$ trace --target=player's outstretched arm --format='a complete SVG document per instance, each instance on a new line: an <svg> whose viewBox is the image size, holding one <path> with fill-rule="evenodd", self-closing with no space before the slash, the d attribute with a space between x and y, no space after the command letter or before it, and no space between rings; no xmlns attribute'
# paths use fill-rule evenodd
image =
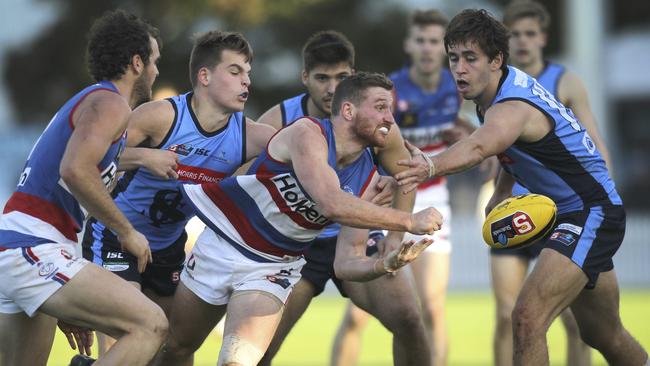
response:
<svg viewBox="0 0 650 366"><path fill-rule="evenodd" d="M417 242L411 240L403 242L395 249L389 252L385 256L369 257L365 256L366 246L366 242L368 239L368 231L343 226L338 237L334 265L334 270L337 277L342 280L357 281L367 281L375 279L388 273L392 273L416 259L434 240L427 238L423 239Z"/></svg>
<svg viewBox="0 0 650 366"><path fill-rule="evenodd" d="M120 160L119 170L130 170L145 167L153 174L168 179L177 179L178 157L175 152L156 148L163 142L173 126L175 112L171 103L166 100L144 103L129 114L127 133L127 146Z"/></svg>
<svg viewBox="0 0 650 366"><path fill-rule="evenodd" d="M138 258L139 268L143 271L147 262L151 261L151 253L146 238L136 231L112 200L98 172L97 167L113 141L120 137L126 125L126 121L130 108L124 99L116 93L99 91L88 96L77 109L73 116L74 130L69 140L60 165L60 174L67 187L83 207L92 215L116 233L125 249Z"/></svg>

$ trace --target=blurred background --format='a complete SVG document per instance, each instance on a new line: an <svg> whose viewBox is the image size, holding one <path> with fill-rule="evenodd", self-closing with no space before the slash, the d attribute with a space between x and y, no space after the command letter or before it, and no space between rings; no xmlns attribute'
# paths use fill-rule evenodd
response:
<svg viewBox="0 0 650 366"><path fill-rule="evenodd" d="M241 31L254 48L251 94L245 113L254 119L279 101L302 92L300 48L308 36L317 30L334 29L345 33L355 45L357 53L357 69L388 73L400 67L406 60L402 50L407 15L416 8L439 8L451 17L463 8L486 8L499 19L508 0L469 1L415 0L130 0L89 1L85 0L4 0L0 17L0 145L5 153L0 154L0 201L3 205L13 190L30 148L58 108L71 96L90 82L84 59L86 33L92 21L106 10L120 7L139 15L160 29L164 45L154 93L157 98L187 91L190 87L187 67L192 34L213 29ZM650 286L650 65L650 2L627 0L548 0L543 2L551 13L553 20L545 53L547 58L565 64L585 82L598 123L613 156L615 181L628 210L628 228L624 244L615 258L621 288L648 292ZM451 179L454 249L452 256L450 291L483 293L488 300L489 283L487 250L480 237L480 220L476 203L481 179L479 172L471 171ZM643 319L650 329L650 310L649 306Z"/></svg>

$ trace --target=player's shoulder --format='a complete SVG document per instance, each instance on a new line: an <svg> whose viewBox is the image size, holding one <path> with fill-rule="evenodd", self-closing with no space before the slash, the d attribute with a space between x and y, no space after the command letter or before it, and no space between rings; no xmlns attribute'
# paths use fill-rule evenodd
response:
<svg viewBox="0 0 650 366"><path fill-rule="evenodd" d="M261 115L257 122L257 123L267 125L273 127L274 129L278 129L282 128L283 121L282 110L281 104L276 104Z"/></svg>
<svg viewBox="0 0 650 366"><path fill-rule="evenodd" d="M116 92L109 90L99 89L87 95L76 107L73 112L72 119L72 125L77 126L90 122L96 123L98 121L107 121L112 124L116 121L123 121L125 124L127 116L132 111L126 99Z"/></svg>

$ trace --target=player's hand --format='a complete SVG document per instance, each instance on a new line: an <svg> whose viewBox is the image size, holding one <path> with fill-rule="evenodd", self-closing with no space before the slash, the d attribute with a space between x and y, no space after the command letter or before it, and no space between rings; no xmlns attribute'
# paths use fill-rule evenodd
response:
<svg viewBox="0 0 650 366"><path fill-rule="evenodd" d="M179 159L177 153L170 151L151 148L141 149L145 155L143 158L143 164L153 175L166 179L178 179L178 174L177 172Z"/></svg>
<svg viewBox="0 0 650 366"><path fill-rule="evenodd" d="M434 207L430 207L413 214L412 215L412 221L411 226L408 231L411 233L418 235L431 234L435 231L440 230L443 222L442 216Z"/></svg>
<svg viewBox="0 0 650 366"><path fill-rule="evenodd" d="M148 241L144 235L134 229L132 229L123 235L118 235L118 239L121 244L122 250L130 253L136 257L138 262L138 270L140 273L144 272L146 265L152 261L152 256Z"/></svg>
<svg viewBox="0 0 650 366"><path fill-rule="evenodd" d="M433 239L429 238L424 238L416 243L414 240L410 240L403 242L399 248L390 252L387 256L380 260L383 262L383 267L384 271L391 273L396 271L402 267L416 259L429 245L433 243Z"/></svg>
<svg viewBox="0 0 650 366"><path fill-rule="evenodd" d="M430 178L435 174L431 160L418 148L405 140L405 145L411 155L410 160L399 160L396 164L407 167L407 169L395 175L394 177L397 181L404 194L406 194L416 189L418 185L424 182Z"/></svg>
<svg viewBox="0 0 650 366"><path fill-rule="evenodd" d="M87 328L74 325L65 322L61 320L58 320L58 326L60 330L64 333L70 345L73 350L78 350L79 353L83 355L90 356L91 354L91 349L94 342L94 334L92 330Z"/></svg>
<svg viewBox="0 0 650 366"><path fill-rule="evenodd" d="M389 176L380 176L378 181L375 187L377 194L372 198L371 202L377 205L387 207L391 207L394 195L394 194L398 187L395 179Z"/></svg>

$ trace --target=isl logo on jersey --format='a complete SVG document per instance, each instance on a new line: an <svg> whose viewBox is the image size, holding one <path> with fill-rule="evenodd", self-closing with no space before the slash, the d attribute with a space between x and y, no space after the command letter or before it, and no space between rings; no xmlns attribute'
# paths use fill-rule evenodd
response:
<svg viewBox="0 0 650 366"><path fill-rule="evenodd" d="M492 223L491 226L491 233L493 242L502 244L503 246L507 245L509 239L511 239L518 235L524 235L534 230L535 226L529 215L522 211L518 211L510 215L505 217Z"/></svg>

